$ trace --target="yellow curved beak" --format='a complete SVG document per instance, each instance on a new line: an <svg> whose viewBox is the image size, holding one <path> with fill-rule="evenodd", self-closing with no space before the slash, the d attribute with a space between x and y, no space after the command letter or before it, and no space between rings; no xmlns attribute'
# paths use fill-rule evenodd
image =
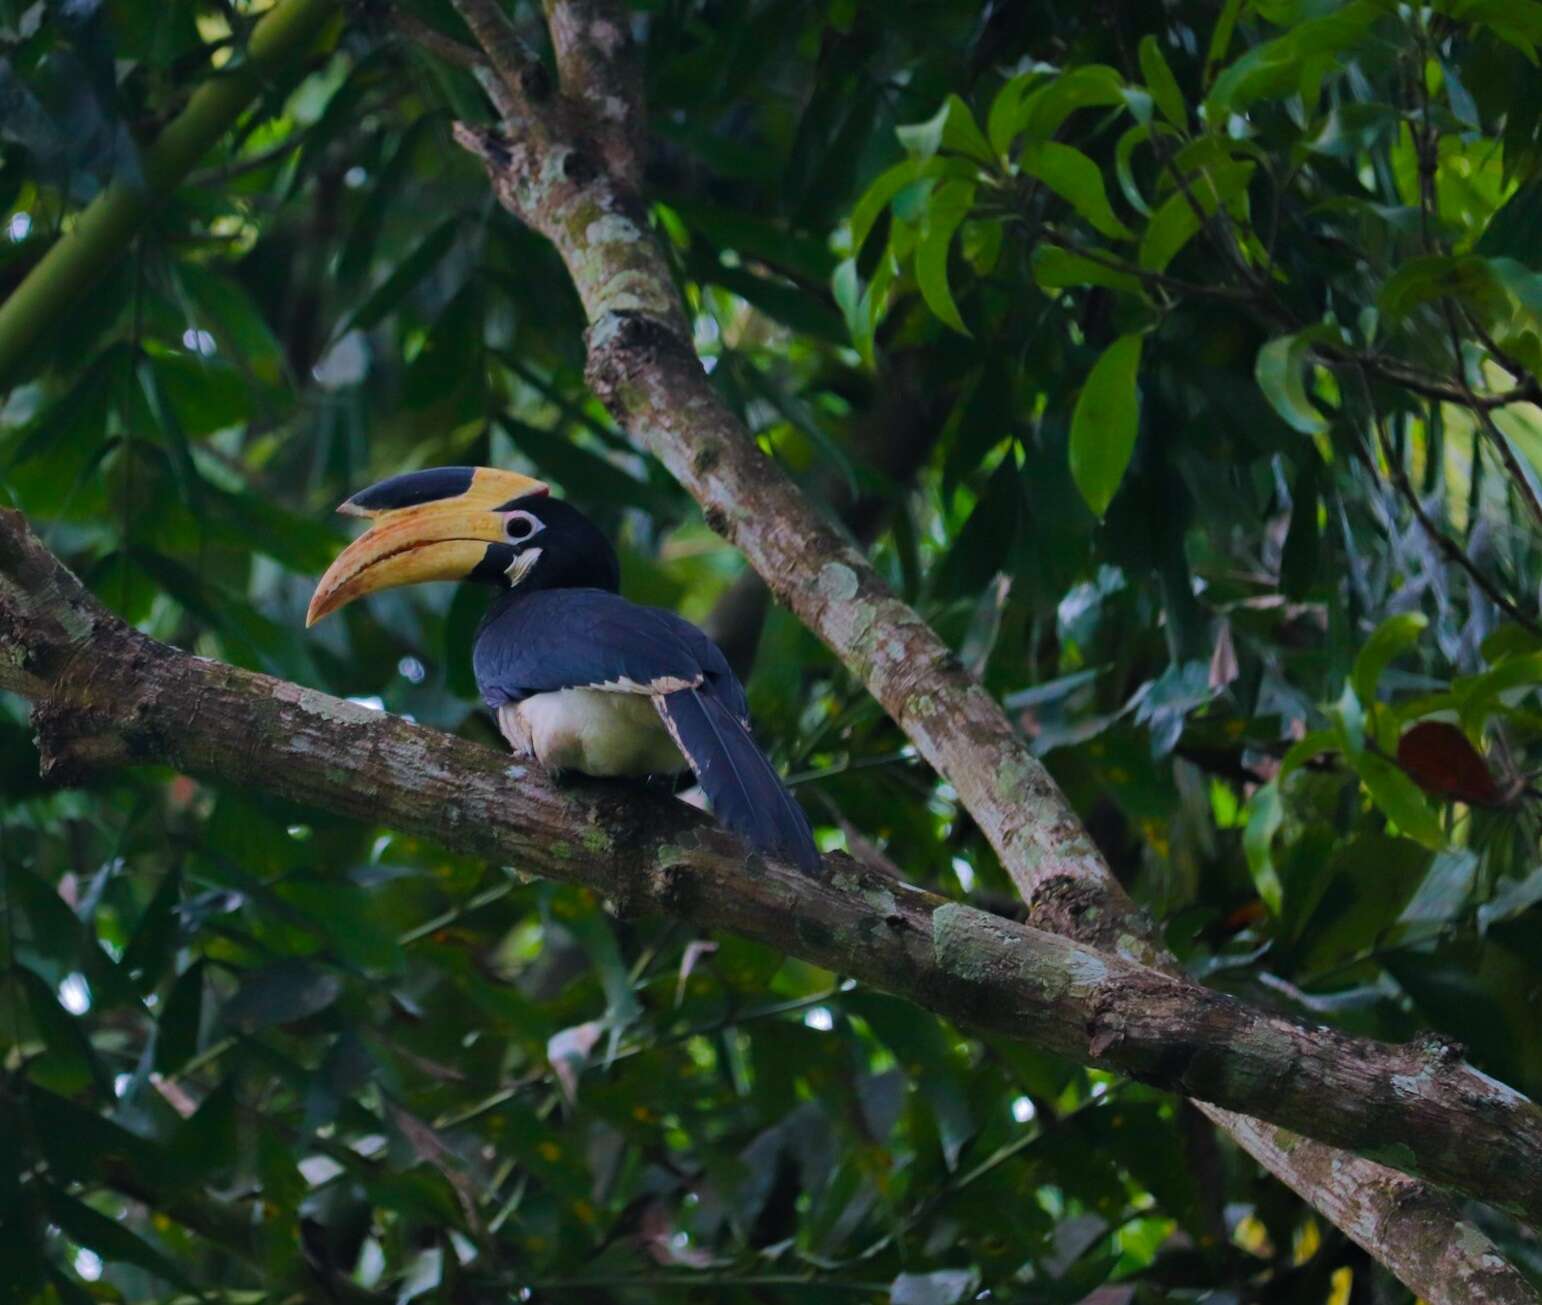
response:
<svg viewBox="0 0 1542 1305"><path fill-rule="evenodd" d="M545 483L516 473L496 469L460 467L434 469L398 476L358 493L338 507L341 513L371 518L371 527L343 551L319 580L306 614L307 627L357 598L384 589L433 580L466 579L485 558L489 545L505 541L504 520L499 511L515 499L548 493Z"/></svg>

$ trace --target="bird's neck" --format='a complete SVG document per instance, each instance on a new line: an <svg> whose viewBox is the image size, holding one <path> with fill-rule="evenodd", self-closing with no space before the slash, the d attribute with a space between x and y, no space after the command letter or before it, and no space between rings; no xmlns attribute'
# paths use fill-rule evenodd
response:
<svg viewBox="0 0 1542 1305"><path fill-rule="evenodd" d="M478 627L478 634L489 625L502 616L538 593L563 589L602 589L608 592L619 592L614 586L596 583L563 585L541 584L532 585L527 582L510 589L496 592Z"/></svg>

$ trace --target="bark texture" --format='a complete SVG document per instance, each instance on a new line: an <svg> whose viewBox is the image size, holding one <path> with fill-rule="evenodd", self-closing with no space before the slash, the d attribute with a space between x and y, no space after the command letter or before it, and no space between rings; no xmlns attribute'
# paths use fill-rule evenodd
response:
<svg viewBox="0 0 1542 1305"><path fill-rule="evenodd" d="M101 608L12 511L0 512L0 687L31 697L47 775L67 783L103 765L160 764L229 784L246 785L367 821L389 811L392 825L456 849L595 890L622 912L663 911L709 929L725 929L914 1001L970 1028L1032 1041L1054 1052L1361 1150L1535 1220L1542 1217L1542 1110L1440 1045L1372 1043L1247 1007L1230 997L1042 930L1018 924L867 871L844 856L828 857L822 880L744 853L739 843L685 804L610 783L560 791L504 754L303 687L180 652L138 633Z"/></svg>
<svg viewBox="0 0 1542 1305"><path fill-rule="evenodd" d="M1154 967L1172 965L1042 763L1027 748L1000 708L919 615L892 594L848 536L818 512L756 445L710 384L694 353L668 263L646 224L636 184L640 155L615 162L626 138L614 128L621 108L638 124L646 121L624 43L610 44L604 61L576 57L575 46L594 46L624 25L624 9L612 0L547 0L562 84L550 104L521 98L518 78L507 79L497 101L506 120L502 132L457 125L457 140L485 161L495 193L509 212L554 242L588 313L589 384L632 438L662 461L698 501L710 526L738 546L777 598L797 614L856 675L955 791L1014 879L1035 924ZM1434 1303L1538 1299L1529 1286L1484 1243L1485 1249L1451 1252L1459 1211L1436 1193L1412 1190L1389 1168L1241 1119L1207 1103L1205 1113L1330 1220L1344 1214L1342 1192L1353 1188L1373 1215L1345 1230L1424 1298ZM493 0L456 0L475 32L489 25ZM1403 1215L1412 1206L1442 1211L1445 1222ZM1324 1174L1336 1177L1337 1189L1323 1188Z"/></svg>
<svg viewBox="0 0 1542 1305"><path fill-rule="evenodd" d="M778 594L852 667L958 791L1033 907L1035 922L1139 959L1159 960L1143 926L1038 761L1022 749L1002 715L915 614L887 594L864 560L758 452L694 365L667 265L648 234L637 195L642 113L623 9L604 0L547 0L561 90L519 40L495 0L455 0L487 55L468 58L504 118L505 132L460 129L460 141L484 157L503 203L557 242L590 311L591 375L621 421L670 466ZM249 782L358 816L377 819L381 800L399 807L398 825L505 858L540 841L543 827L573 836L554 845L578 857L566 876L626 899L632 861L590 866L603 842L651 818L695 841L703 873L715 845L737 876L742 868L720 836L644 801L569 798L528 783L514 824L482 831L457 798L486 803L483 784L498 786L493 812L507 814L513 770L504 757L392 723L310 691L177 655L102 620L11 520L0 544L0 685L34 696L53 774L62 779L89 765L164 759L222 781ZM1536 1301L1534 1294L1444 1197L1385 1168L1206 1106L1254 1155L1431 1302ZM100 222L88 215L0 308L0 372L64 315L99 271L126 248L145 211L119 201ZM195 101L167 134L168 168L154 189L168 191L236 109L224 101L239 77ZM262 25L295 22L275 58L303 45L302 27L333 9L329 0L285 0ZM363 730L373 752L362 760L339 746L340 732ZM412 797L431 773L443 812ZM685 858L665 877L702 888ZM99 692L99 683L131 690L121 704ZM660 387L672 379L686 382L675 396ZM34 601L45 590L65 605ZM200 729L206 706L216 728Z"/></svg>

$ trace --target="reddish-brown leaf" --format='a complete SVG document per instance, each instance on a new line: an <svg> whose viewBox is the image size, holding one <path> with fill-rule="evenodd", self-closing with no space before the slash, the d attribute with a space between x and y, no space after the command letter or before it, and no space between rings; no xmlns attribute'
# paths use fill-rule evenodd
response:
<svg viewBox="0 0 1542 1305"><path fill-rule="evenodd" d="M1434 796L1484 807L1504 805L1506 795L1483 758L1459 728L1446 722L1422 720L1400 736L1397 749L1397 763L1424 791Z"/></svg>
<svg viewBox="0 0 1542 1305"><path fill-rule="evenodd" d="M1250 927L1266 921L1268 917L1268 911L1263 901L1259 899L1253 899L1229 913L1222 923L1221 932L1225 935L1229 936Z"/></svg>

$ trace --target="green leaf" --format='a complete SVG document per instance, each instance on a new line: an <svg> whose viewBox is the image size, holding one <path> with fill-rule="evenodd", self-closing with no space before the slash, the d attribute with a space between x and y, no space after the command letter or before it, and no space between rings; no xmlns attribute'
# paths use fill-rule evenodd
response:
<svg viewBox="0 0 1542 1305"><path fill-rule="evenodd" d="M852 210L848 223L851 235L851 251L854 257L860 253L879 216L903 191L919 182L945 178L969 181L977 175L978 169L964 159L934 157L922 159L909 159L886 170L868 187Z"/></svg>
<svg viewBox="0 0 1542 1305"><path fill-rule="evenodd" d="M153 365L162 388L181 426L189 437L199 439L217 430L243 423L252 416L251 391L236 367L219 359L178 353L154 355Z"/></svg>
<svg viewBox="0 0 1542 1305"><path fill-rule="evenodd" d="M1490 900L1478 909L1476 917L1479 933L1485 933L1492 924L1520 915L1542 901L1542 865L1520 879L1510 879L1501 884Z"/></svg>
<svg viewBox="0 0 1542 1305"><path fill-rule="evenodd" d="M929 160L943 148L972 158L987 167L997 167L997 155L980 129L968 105L957 93L949 95L933 117L921 123L896 127L896 134L904 147L917 160Z"/></svg>
<svg viewBox="0 0 1542 1305"><path fill-rule="evenodd" d="M1282 759L1279 771L1274 782L1282 785L1289 775L1316 757L1341 750L1342 738L1338 730L1318 730L1309 732L1289 748Z"/></svg>
<svg viewBox="0 0 1542 1305"><path fill-rule="evenodd" d="M1422 304L1444 296L1455 297L1490 319L1503 311L1504 291L1496 278L1488 260L1473 256L1421 255L1406 261L1383 286L1378 301L1383 318L1390 323L1402 318Z"/></svg>
<svg viewBox="0 0 1542 1305"><path fill-rule="evenodd" d="M160 1014L155 1049L155 1067L162 1075L175 1073L198 1052L204 1007L204 961L198 960L178 977L172 986Z"/></svg>
<svg viewBox="0 0 1542 1305"><path fill-rule="evenodd" d="M1053 141L1030 141L1023 149L1018 162L1024 171L1042 182L1067 202L1100 233L1116 239L1133 239L1133 233L1115 215L1108 199L1100 170L1088 157L1072 147Z"/></svg>
<svg viewBox="0 0 1542 1305"><path fill-rule="evenodd" d="M154 895L121 957L120 968L143 992L155 988L174 957L179 929L176 911L181 899L181 878L179 870L173 869L164 873Z"/></svg>
<svg viewBox="0 0 1542 1305"><path fill-rule="evenodd" d="M1517 302L1524 313L1530 317L1532 326L1542 325L1542 273L1537 272L1516 259L1505 257L1487 259L1488 267L1494 278Z"/></svg>
<svg viewBox="0 0 1542 1305"><path fill-rule="evenodd" d="M6 1024L17 1015L15 988L24 994L33 1027L44 1048L42 1055L33 1054L25 1069L29 1078L62 1094L71 1095L92 1088L104 1096L110 1089L110 1076L94 1052L82 1022L62 1006L51 986L29 968L18 965L12 967L9 982L15 989L6 993L7 984L0 980L0 997L11 1003L6 1012Z"/></svg>
<svg viewBox="0 0 1542 1305"><path fill-rule="evenodd" d="M858 338L866 324L859 312L861 304L861 285L855 257L843 260L836 268L831 280L832 295L843 314L849 331L854 338Z"/></svg>
<svg viewBox="0 0 1542 1305"><path fill-rule="evenodd" d="M1387 11L1381 0L1352 0L1335 11L1294 24L1284 35L1256 46L1237 59L1216 78L1206 104L1206 120L1213 124L1222 124L1229 113L1239 112L1258 99L1285 95L1302 90L1303 74L1343 63L1345 53L1360 42L1371 25ZM1235 23L1234 7L1229 7L1221 22ZM1315 105L1315 95L1305 95L1309 109ZM1212 63L1217 57L1212 45Z"/></svg>
<svg viewBox="0 0 1542 1305"><path fill-rule="evenodd" d="M1337 106L1330 111L1306 147L1312 151L1332 157L1353 158L1365 151L1381 147L1395 133L1403 117L1393 105L1380 103L1353 103Z"/></svg>
<svg viewBox="0 0 1542 1305"><path fill-rule="evenodd" d="M1245 855L1254 884L1260 897L1273 915L1280 915L1283 904L1283 890L1272 856L1272 840L1283 822L1284 808L1278 781L1262 785L1249 800L1247 810L1248 816L1243 838Z"/></svg>
<svg viewBox="0 0 1542 1305"><path fill-rule="evenodd" d="M161 1278L196 1294L198 1290L174 1262L121 1224L55 1187L44 1186L44 1200L50 1216L72 1240L97 1252L103 1259L136 1265Z"/></svg>
<svg viewBox="0 0 1542 1305"><path fill-rule="evenodd" d="M1413 646L1428 626L1428 620L1422 613L1414 611L1394 615L1383 621L1373 633L1355 659L1351 680L1356 695L1362 703L1374 703L1378 684L1382 674L1391 661Z"/></svg>
<svg viewBox="0 0 1542 1305"><path fill-rule="evenodd" d="M1076 252L1041 242L1034 248L1030 264L1035 281L1041 288L1050 291L1079 286L1094 285L1122 291L1134 295L1144 294L1142 283L1136 276L1117 270Z"/></svg>
<svg viewBox="0 0 1542 1305"><path fill-rule="evenodd" d="M1535 261L1542 246L1542 176L1536 176L1519 187L1490 218L1475 248L1475 252L1489 258L1507 257L1524 260L1529 258Z"/></svg>
<svg viewBox="0 0 1542 1305"><path fill-rule="evenodd" d="M1181 130L1187 127L1187 111L1183 95L1155 35L1147 34L1139 42L1138 55L1143 77L1156 105L1171 124Z"/></svg>
<svg viewBox="0 0 1542 1305"><path fill-rule="evenodd" d="M1072 420L1069 451L1071 474L1088 507L1101 519L1119 487L1132 455L1138 431L1139 409L1137 382L1143 339L1138 333L1121 337L1108 347L1096 362L1077 401Z"/></svg>
<svg viewBox="0 0 1542 1305"><path fill-rule="evenodd" d="M369 202L361 205L356 219L342 242L336 267L336 280L345 293L351 296L368 271L376 251L381 230L387 219L394 216L402 191L410 184L414 162L428 141L436 139L446 128L440 114L424 113L398 135L369 192ZM349 97L340 95L333 97L323 122L317 124L307 138L306 154L316 139L324 135L333 111L341 109ZM296 169L296 181L303 179L304 169Z"/></svg>
<svg viewBox="0 0 1542 1305"><path fill-rule="evenodd" d="M1021 131L1023 123L1023 101L1028 92L1044 77L1041 73L1031 72L1017 75L1008 81L995 96L987 119L987 133L990 145L998 155L1006 155L1016 135Z"/></svg>
<svg viewBox="0 0 1542 1305"><path fill-rule="evenodd" d="M895 130L900 143L913 158L922 161L932 158L942 146L945 128L952 110L951 97L930 118L922 122L897 126Z"/></svg>
<svg viewBox="0 0 1542 1305"><path fill-rule="evenodd" d="M391 273L344 321L334 332L334 338L340 338L355 329L368 329L376 325L398 305L438 264L453 246L461 224L460 216L454 216L443 222L426 235Z"/></svg>
<svg viewBox="0 0 1542 1305"><path fill-rule="evenodd" d="M142 358L134 369L142 395L162 436L183 502L201 516L202 496L202 481L194 465L188 438L161 385L158 371L149 358Z"/></svg>
<svg viewBox="0 0 1542 1305"><path fill-rule="evenodd" d="M1229 113L1239 111L1257 99L1284 95L1294 89L1299 78L1301 57L1287 40L1281 39L1254 47L1225 69L1215 80L1205 104L1205 119L1209 122L1224 122Z"/></svg>
<svg viewBox="0 0 1542 1305"><path fill-rule="evenodd" d="M915 277L923 298L934 314L949 327L965 335L970 334L960 315L949 283L948 258L954 235L969 212L974 200L975 188L973 182L947 181L938 188L928 205L915 255Z"/></svg>
<svg viewBox="0 0 1542 1305"><path fill-rule="evenodd" d="M1256 165L1250 161L1233 161L1207 169L1204 174L1191 177L1188 183L1189 195L1176 190L1156 210L1142 237L1138 256L1141 267L1158 272L1162 271L1200 229L1200 217L1195 211L1195 203L1206 218L1212 216L1222 204L1227 204L1245 192Z"/></svg>
<svg viewBox="0 0 1542 1305"><path fill-rule="evenodd" d="M97 1179L115 1165L150 1177L161 1155L160 1148L153 1142L65 1096L51 1092L30 1083L25 1098L30 1120L54 1178L62 1182L85 1182Z"/></svg>
<svg viewBox="0 0 1542 1305"><path fill-rule="evenodd" d="M1348 755L1377 808L1398 826L1399 830L1426 847L1437 850L1444 846L1445 840L1439 819L1416 784L1392 762L1377 752L1366 750Z"/></svg>
<svg viewBox="0 0 1542 1305"><path fill-rule="evenodd" d="M1205 61L1205 78L1208 83L1212 76L1214 68L1224 60L1229 52L1236 23L1242 8L1243 0L1226 0L1213 30Z"/></svg>
<svg viewBox="0 0 1542 1305"><path fill-rule="evenodd" d="M195 324L211 333L222 351L235 357L258 378L270 385L282 382L286 370L283 351L267 322L245 288L232 278L209 270L206 266L183 261L177 265L177 279L194 308Z"/></svg>
<svg viewBox="0 0 1542 1305"><path fill-rule="evenodd" d="M961 250L966 260L979 276L989 276L997 266L1004 243L1005 223L1000 219L984 221L970 220L963 225L961 237Z"/></svg>
<svg viewBox="0 0 1542 1305"><path fill-rule="evenodd" d="M1053 137L1070 114L1083 107L1111 107L1125 105L1125 82L1116 69L1106 65L1090 64L1067 71L1025 97L1021 105L1022 128L1033 139L1047 140Z"/></svg>
<svg viewBox="0 0 1542 1305"><path fill-rule="evenodd" d="M1307 395L1304 380L1308 354L1314 342L1313 332L1304 331L1271 340L1260 348L1255 365L1255 380L1281 418L1294 429L1304 434L1317 434L1327 430L1327 423L1311 403Z"/></svg>
<svg viewBox="0 0 1542 1305"><path fill-rule="evenodd" d="M1542 684L1542 652L1517 654L1505 657L1490 669L1478 675L1457 680L1453 686L1460 699L1459 711L1463 727L1476 736L1480 735L1490 715L1502 707L1504 694L1514 690Z"/></svg>
<svg viewBox="0 0 1542 1305"><path fill-rule="evenodd" d="M1137 123L1126 130L1121 136L1117 144L1115 154L1115 173L1121 190L1130 206L1141 215L1150 218L1152 210L1145 199L1135 179L1132 163L1134 150L1141 144L1149 140L1153 130L1161 130L1160 124L1141 124Z"/></svg>
<svg viewBox="0 0 1542 1305"><path fill-rule="evenodd" d="M872 182L854 207L848 220L852 256L859 255L874 224L897 193L926 174L928 159L907 159L882 173ZM837 268L835 277L840 278L841 269Z"/></svg>
<svg viewBox="0 0 1542 1305"><path fill-rule="evenodd" d="M990 169L997 166L998 158L990 143L980 129L968 104L958 94L950 94L944 106L947 114L944 127L942 144L945 148L972 157Z"/></svg>

